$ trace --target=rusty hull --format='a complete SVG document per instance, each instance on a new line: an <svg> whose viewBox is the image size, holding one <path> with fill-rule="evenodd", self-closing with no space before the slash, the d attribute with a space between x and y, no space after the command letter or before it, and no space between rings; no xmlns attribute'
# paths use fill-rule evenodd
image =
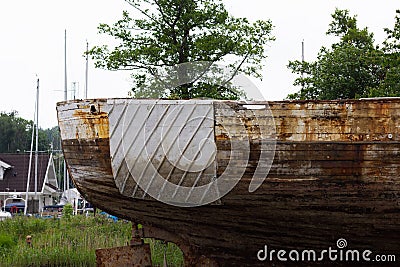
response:
<svg viewBox="0 0 400 267"><path fill-rule="evenodd" d="M182 246L186 259L186 265L192 266L204 256L215 261L221 266L253 266L266 264L257 260L257 252L266 245L274 249L311 249L320 250L335 246L338 238L345 238L350 249L369 249L375 253L400 255L400 99L388 99L321 101L297 101L261 102L255 104L268 104L272 112L276 131L275 157L267 178L258 190L252 193L248 191L249 184L260 156L262 134L258 125L262 122L262 110L246 109L240 102L224 102L234 109L234 114L223 109L227 106L215 101L215 140L217 147L218 175L227 167L231 142L241 135L250 135L250 156L245 173L236 187L222 199L220 205L210 205L192 208L181 208L168 205L149 198L143 200L123 196L116 186L111 169L107 115L110 109L106 99L73 101L59 103L57 108L64 152L69 172L76 186L85 198L101 209L122 218L137 222L156 230L147 231L147 236L174 242ZM222 119L232 123L246 123L245 132L229 136L217 121Z"/></svg>

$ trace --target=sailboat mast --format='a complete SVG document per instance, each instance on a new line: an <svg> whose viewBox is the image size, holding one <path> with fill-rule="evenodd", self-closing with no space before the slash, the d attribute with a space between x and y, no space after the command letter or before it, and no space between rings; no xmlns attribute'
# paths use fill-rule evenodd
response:
<svg viewBox="0 0 400 267"><path fill-rule="evenodd" d="M67 89L67 32L65 28L64 43L64 101L66 101L68 100ZM67 190L69 187L69 180L68 173L67 171L65 157L64 159L64 190Z"/></svg>
<svg viewBox="0 0 400 267"><path fill-rule="evenodd" d="M86 61L85 78L85 99L87 99L88 95L88 59L89 61L88 55L89 45L87 40L86 43Z"/></svg>
<svg viewBox="0 0 400 267"><path fill-rule="evenodd" d="M64 41L64 101L67 101L67 32L65 28Z"/></svg>
<svg viewBox="0 0 400 267"><path fill-rule="evenodd" d="M37 80L37 84L36 101L36 138L35 157L35 199L37 198L37 194L38 176L38 131L39 113L39 77Z"/></svg>
<svg viewBox="0 0 400 267"><path fill-rule="evenodd" d="M301 56L302 62L303 64L305 60L304 53L304 40L303 38L301 45ZM302 69L301 73L302 83L302 91L304 88L304 82L303 77L304 79L304 73Z"/></svg>
<svg viewBox="0 0 400 267"><path fill-rule="evenodd" d="M34 139L35 127L35 122L33 122L32 127L31 143L30 148L30 154L29 161L28 174L26 188L25 202L24 215L28 214L27 213L28 204L29 192L30 183L32 162L32 156ZM34 120L35 121L37 110L37 105L35 102Z"/></svg>

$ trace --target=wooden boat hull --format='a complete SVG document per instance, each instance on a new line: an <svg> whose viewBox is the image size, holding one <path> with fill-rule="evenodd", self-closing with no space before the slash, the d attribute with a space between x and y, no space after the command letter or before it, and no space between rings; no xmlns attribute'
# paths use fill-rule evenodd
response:
<svg viewBox="0 0 400 267"><path fill-rule="evenodd" d="M135 191L137 179L125 178L123 190L115 170L124 170L121 161L116 168L115 130L121 118L115 119L115 110L128 105L141 106L154 105L155 100L108 99L61 102L57 106L63 149L69 172L76 186L85 198L99 208L119 217L143 224L145 235L178 243L184 252L189 266L205 256L222 266L266 265L256 255L266 245L273 250L310 249L321 250L336 246L337 239L347 239L349 249L371 250L376 254L400 255L400 99L338 101L287 101L250 103L257 108L245 107L249 103L214 101L206 102L213 107L213 135L216 150L215 165L211 165L218 178L229 168L230 152L235 142L248 144L248 158L244 165L241 158L233 165L243 169L235 186L219 199L206 205L179 206L161 202L145 194L142 187ZM269 151L266 163L270 162L268 176L253 193L249 188L264 151ZM188 104L184 101L156 101L158 105L171 105L175 107ZM126 163L127 173L135 168ZM268 144L264 147L263 140L268 140ZM171 174L171 181L176 182Z"/></svg>

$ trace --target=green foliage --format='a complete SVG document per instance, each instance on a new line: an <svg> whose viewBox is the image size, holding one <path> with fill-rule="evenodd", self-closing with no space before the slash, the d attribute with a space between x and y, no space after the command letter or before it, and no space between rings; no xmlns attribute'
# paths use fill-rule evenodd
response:
<svg viewBox="0 0 400 267"><path fill-rule="evenodd" d="M0 221L0 267L39 266L96 266L95 250L99 248L106 248L124 246L130 241L132 227L131 223L121 220L117 222L113 222L101 216L92 217L80 216L72 216L70 220L50 219L43 219L23 216L7 220ZM161 242L150 239L145 241L150 244L152 255L153 266L162 266L164 246ZM167 249L167 256L168 262L174 266L183 266L183 260L182 253L174 244L168 244ZM27 246L25 240L27 231L32 237L32 246ZM7 253L1 254L1 244L7 243Z"/></svg>
<svg viewBox="0 0 400 267"><path fill-rule="evenodd" d="M300 76L294 80L294 85L302 87L300 91L288 96L289 99L351 99L363 97L394 96L400 96L400 87L398 82L400 79L399 68L400 64L399 53L400 21L398 15L396 17L396 22L393 30L385 29L389 37L385 40L383 49L374 46L373 34L369 32L367 28L361 29L357 28L357 21L356 16L351 17L348 10L342 10L336 9L332 16L333 20L330 24L327 33L334 36L339 37L340 41L332 45L330 49L322 47L315 62L295 61L290 61L288 67L294 73Z"/></svg>
<svg viewBox="0 0 400 267"><path fill-rule="evenodd" d="M269 20L265 21L260 20L250 23L246 18L235 18L229 15L221 0L125 0L137 13L132 17L127 11L123 11L122 18L113 25L100 24L99 29L100 33L108 35L118 40L119 44L111 49L106 45L93 47L89 53L95 61L95 67L113 70L131 70L134 83L133 93L134 97L159 97L182 98L205 97L237 99L244 94L235 88L229 88L230 81L239 71L257 78L262 78L261 71L266 58L264 46L275 38L271 35L272 25ZM182 85L171 88L164 88L160 82L160 77L167 77L159 74L170 67L189 62L212 62L221 63L229 59L231 72L229 78L225 80L224 86L215 86L210 90L210 84L204 86L204 82L196 83L187 79L190 74L187 70L179 70L176 74L179 81L186 81Z"/></svg>
<svg viewBox="0 0 400 267"><path fill-rule="evenodd" d="M16 152L18 148L21 151L25 150L29 150L30 146L32 122L23 119L18 117L18 113L15 111L8 113L0 112L0 152Z"/></svg>
<svg viewBox="0 0 400 267"><path fill-rule="evenodd" d="M387 35L386 39L383 43L384 46L383 50L390 53L399 53L400 51L400 10L396 10L395 23L393 29L385 28L384 30Z"/></svg>
<svg viewBox="0 0 400 267"><path fill-rule="evenodd" d="M25 151L29 151L31 142L33 122L19 117L17 111L10 112L0 112L0 153L16 153L18 149L21 152ZM49 144L53 144L55 149L60 149L60 135L57 127L53 127L55 128L44 130L39 128L39 143L38 145L39 151L48 151L50 148Z"/></svg>
<svg viewBox="0 0 400 267"><path fill-rule="evenodd" d="M14 239L9 234L1 233L0 234L0 258L4 257L13 250L16 245L16 243Z"/></svg>
<svg viewBox="0 0 400 267"><path fill-rule="evenodd" d="M9 253L2 258L0 266L95 266L95 249L102 247L124 246L129 239L131 226L129 223L110 223L106 220L87 218L83 216L74 216L69 220L65 220L32 218L22 217L0 222L0 236L5 232L10 236L17 238L17 246L13 248L13 253ZM29 230L28 234L32 236L32 247L27 246L25 242L26 232Z"/></svg>
<svg viewBox="0 0 400 267"><path fill-rule="evenodd" d="M61 138L60 131L58 126L55 126L55 127L43 130L41 129L40 128L39 132L43 131L43 135L44 141L45 139L47 143L46 143L47 145L52 144L54 150L61 150Z"/></svg>
<svg viewBox="0 0 400 267"><path fill-rule="evenodd" d="M163 262L164 254L164 252L168 261L168 266L184 266L183 263L183 254L181 250L173 243L167 243L160 241L156 241L152 239L148 239L144 242L150 244L150 248L152 255L151 254L153 266L163 266Z"/></svg>
<svg viewBox="0 0 400 267"><path fill-rule="evenodd" d="M396 10L395 24L393 29L384 28L384 30L387 36L383 44L382 50L385 56L382 59L381 63L383 67L386 71L385 73L385 77L381 84L376 88L372 89L370 93L373 96L400 96L400 31L400 10Z"/></svg>
<svg viewBox="0 0 400 267"><path fill-rule="evenodd" d="M67 220L71 219L71 218L73 215L73 207L70 203L66 204L63 208L63 218L67 219Z"/></svg>

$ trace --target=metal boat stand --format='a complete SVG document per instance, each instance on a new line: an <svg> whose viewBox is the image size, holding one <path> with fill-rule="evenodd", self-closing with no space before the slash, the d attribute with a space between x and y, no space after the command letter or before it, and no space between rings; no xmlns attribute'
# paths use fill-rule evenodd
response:
<svg viewBox="0 0 400 267"><path fill-rule="evenodd" d="M184 257L184 266L189 267L193 266L198 267L218 267L219 265L213 260L201 254L201 252L197 250L192 246L188 242L188 241L182 238L178 235L153 226L146 225L141 229L140 233L142 237L148 238L152 238L164 241L165 242L171 242L175 244L180 248L183 253Z"/></svg>
<svg viewBox="0 0 400 267"><path fill-rule="evenodd" d="M166 242L171 242L177 245L182 250L184 257L184 266L187 267L218 267L217 262L212 259L206 257L191 246L188 242L177 235L156 227L150 226L144 226L139 228L137 222L132 222L132 237L129 246L101 249L96 249L96 262L98 267L118 267L122 266L127 267L143 267L152 266L151 261L151 253L149 244L145 244L143 240L145 238L152 238ZM164 261L164 267L166 267L166 265Z"/></svg>
<svg viewBox="0 0 400 267"><path fill-rule="evenodd" d="M122 266L127 267L151 267L151 257L150 248L149 244L145 244L139 234L138 224L133 222L132 223L132 238L128 246L110 248L100 249L96 249L96 263L98 267L118 267Z"/></svg>

